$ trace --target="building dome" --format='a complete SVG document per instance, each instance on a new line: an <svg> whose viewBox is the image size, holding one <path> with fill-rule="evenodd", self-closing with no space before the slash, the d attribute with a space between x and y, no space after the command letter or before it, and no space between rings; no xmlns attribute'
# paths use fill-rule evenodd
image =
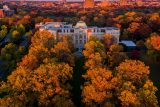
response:
<svg viewBox="0 0 160 107"><path fill-rule="evenodd" d="M81 21L77 22L77 23L75 27L76 28L87 28L87 26L85 22L84 21Z"/></svg>

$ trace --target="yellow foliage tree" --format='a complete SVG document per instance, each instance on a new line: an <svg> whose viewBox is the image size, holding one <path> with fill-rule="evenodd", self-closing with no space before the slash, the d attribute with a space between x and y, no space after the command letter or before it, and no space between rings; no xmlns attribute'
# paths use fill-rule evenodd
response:
<svg viewBox="0 0 160 107"><path fill-rule="evenodd" d="M117 76L118 76L122 79L126 80L127 81L131 81L135 83L138 82L139 84L139 82L141 83L143 79L148 79L149 72L150 74L149 68L148 66L144 66L146 65L142 62L137 60L126 60L120 64L117 68Z"/></svg>
<svg viewBox="0 0 160 107"><path fill-rule="evenodd" d="M102 105L106 103L106 100L112 98L112 91L111 91L114 87L112 79L113 75L112 77L112 72L104 68L96 68L98 69L88 70L87 72L84 76L85 79L88 80L85 84L82 91L83 102L90 106L94 104L94 103L101 104L102 104Z"/></svg>

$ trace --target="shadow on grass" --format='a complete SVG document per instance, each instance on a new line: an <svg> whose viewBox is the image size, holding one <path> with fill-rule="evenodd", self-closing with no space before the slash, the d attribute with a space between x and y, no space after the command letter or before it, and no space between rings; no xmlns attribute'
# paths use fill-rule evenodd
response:
<svg viewBox="0 0 160 107"><path fill-rule="evenodd" d="M82 94L81 88L82 84L83 86L84 80L82 76L86 71L84 68L84 63L85 59L83 58L78 58L80 59L76 60L74 69L72 70L74 71L73 76L73 80L72 84L73 88L73 100L76 106L77 107L83 107L84 105L82 103L81 92Z"/></svg>

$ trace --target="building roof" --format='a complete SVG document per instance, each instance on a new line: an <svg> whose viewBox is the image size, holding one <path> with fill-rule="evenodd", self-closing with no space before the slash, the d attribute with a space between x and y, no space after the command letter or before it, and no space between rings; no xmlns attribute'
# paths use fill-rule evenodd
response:
<svg viewBox="0 0 160 107"><path fill-rule="evenodd" d="M78 23L74 26L71 24L66 23L68 22L50 22L40 25L40 29L44 29L53 30L62 29L60 28L65 29L72 29L76 28L77 29L81 28L85 29L89 28L87 29L97 29L112 30L121 30L119 28L113 27L103 27L91 26L87 27L86 23L84 21L81 21L77 22Z"/></svg>
<svg viewBox="0 0 160 107"><path fill-rule="evenodd" d="M76 28L87 28L87 26L85 22L84 21L81 21L77 22L77 23L75 27Z"/></svg>
<svg viewBox="0 0 160 107"><path fill-rule="evenodd" d="M119 42L127 46L128 47L136 47L136 45L133 41L127 40L123 40Z"/></svg>

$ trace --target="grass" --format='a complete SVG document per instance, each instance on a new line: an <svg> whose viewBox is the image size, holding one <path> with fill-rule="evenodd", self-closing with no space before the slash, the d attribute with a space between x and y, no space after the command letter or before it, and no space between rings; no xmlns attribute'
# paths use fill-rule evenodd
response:
<svg viewBox="0 0 160 107"><path fill-rule="evenodd" d="M81 86L83 85L84 81L83 77L82 76L86 71L84 69L84 58L82 58L78 59L75 63L75 66L73 70L74 70L73 77L73 100L76 106L77 107L83 107L83 105L81 99L82 99L81 96L82 91L81 90Z"/></svg>

